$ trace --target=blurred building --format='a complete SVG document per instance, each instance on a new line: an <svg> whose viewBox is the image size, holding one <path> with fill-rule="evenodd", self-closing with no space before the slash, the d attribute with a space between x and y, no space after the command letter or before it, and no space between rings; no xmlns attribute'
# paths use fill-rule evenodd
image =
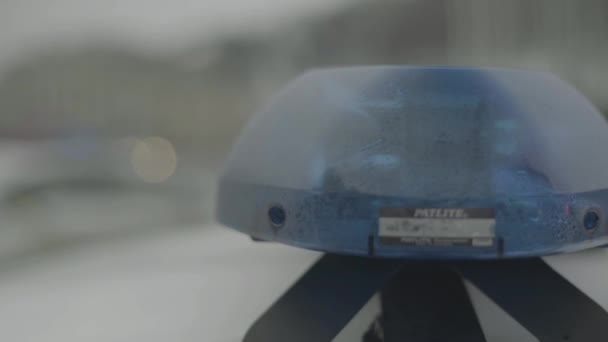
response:
<svg viewBox="0 0 608 342"><path fill-rule="evenodd" d="M556 73L573 84L606 112L608 108L608 48L605 37L608 30L608 2L601 0L570 1L566 0L540 0L492 1L467 0L463 1L445 1L447 17L449 62L457 64L511 66L548 70Z"/></svg>

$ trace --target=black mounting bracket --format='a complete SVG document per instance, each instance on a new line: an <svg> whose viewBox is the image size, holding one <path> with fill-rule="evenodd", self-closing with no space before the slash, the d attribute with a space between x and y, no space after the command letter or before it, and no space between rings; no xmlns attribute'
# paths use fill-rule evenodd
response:
<svg viewBox="0 0 608 342"><path fill-rule="evenodd" d="M541 258L488 261L460 261L446 262L379 259L326 254L315 264L257 320L247 333L243 342L330 342L374 294L380 291L382 300L382 342L481 342L486 341L462 279L467 279L541 341L595 342L605 339L608 334L608 313L585 294L552 269Z"/></svg>

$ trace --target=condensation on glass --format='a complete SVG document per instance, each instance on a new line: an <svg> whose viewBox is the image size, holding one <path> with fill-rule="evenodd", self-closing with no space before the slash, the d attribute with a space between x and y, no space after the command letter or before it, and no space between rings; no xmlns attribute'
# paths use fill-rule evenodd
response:
<svg viewBox="0 0 608 342"><path fill-rule="evenodd" d="M387 67L332 68L309 72L289 84L266 108L254 117L234 147L222 177L218 199L218 217L221 222L255 237L323 251L384 257L491 258L548 254L598 246L606 243L608 198L604 189L608 188L608 156L601 148L608 145L608 125L600 113L577 91L553 75L539 72L493 68ZM278 208L284 212L284 222L279 226L271 222L269 212L277 213ZM386 229L403 229L407 234L386 239Z"/></svg>

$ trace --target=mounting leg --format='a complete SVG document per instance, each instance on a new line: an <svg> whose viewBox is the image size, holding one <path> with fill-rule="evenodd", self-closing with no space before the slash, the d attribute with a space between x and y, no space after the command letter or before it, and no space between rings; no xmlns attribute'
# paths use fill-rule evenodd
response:
<svg viewBox="0 0 608 342"><path fill-rule="evenodd" d="M454 264L455 269L474 284L498 305L519 322L542 342L566 341L571 342L591 342L607 340L608 332L608 313L585 294L570 283L540 259L513 260L484 262L463 262Z"/></svg>
<svg viewBox="0 0 608 342"><path fill-rule="evenodd" d="M485 338L461 277L456 273L443 265L431 263L412 263L405 267L385 285L381 292L382 302L382 311L381 324L383 328L383 342L486 342Z"/></svg>
<svg viewBox="0 0 608 342"><path fill-rule="evenodd" d="M385 260L333 255L325 255L291 288L266 312L257 320L247 333L244 342L330 342L363 306L402 265L402 261Z"/></svg>

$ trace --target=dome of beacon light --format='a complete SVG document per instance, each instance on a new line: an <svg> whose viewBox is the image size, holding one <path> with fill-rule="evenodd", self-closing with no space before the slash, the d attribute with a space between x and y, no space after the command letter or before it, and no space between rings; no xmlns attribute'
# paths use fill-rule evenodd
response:
<svg viewBox="0 0 608 342"><path fill-rule="evenodd" d="M398 258L495 258L545 255L600 246L608 243L608 175L608 154L599 153L608 143L608 124L594 106L573 88L551 74L525 70L490 68L377 66L319 70L308 72L287 85L266 108L253 117L234 147L221 178L216 212L220 222L255 238L333 253Z"/></svg>

